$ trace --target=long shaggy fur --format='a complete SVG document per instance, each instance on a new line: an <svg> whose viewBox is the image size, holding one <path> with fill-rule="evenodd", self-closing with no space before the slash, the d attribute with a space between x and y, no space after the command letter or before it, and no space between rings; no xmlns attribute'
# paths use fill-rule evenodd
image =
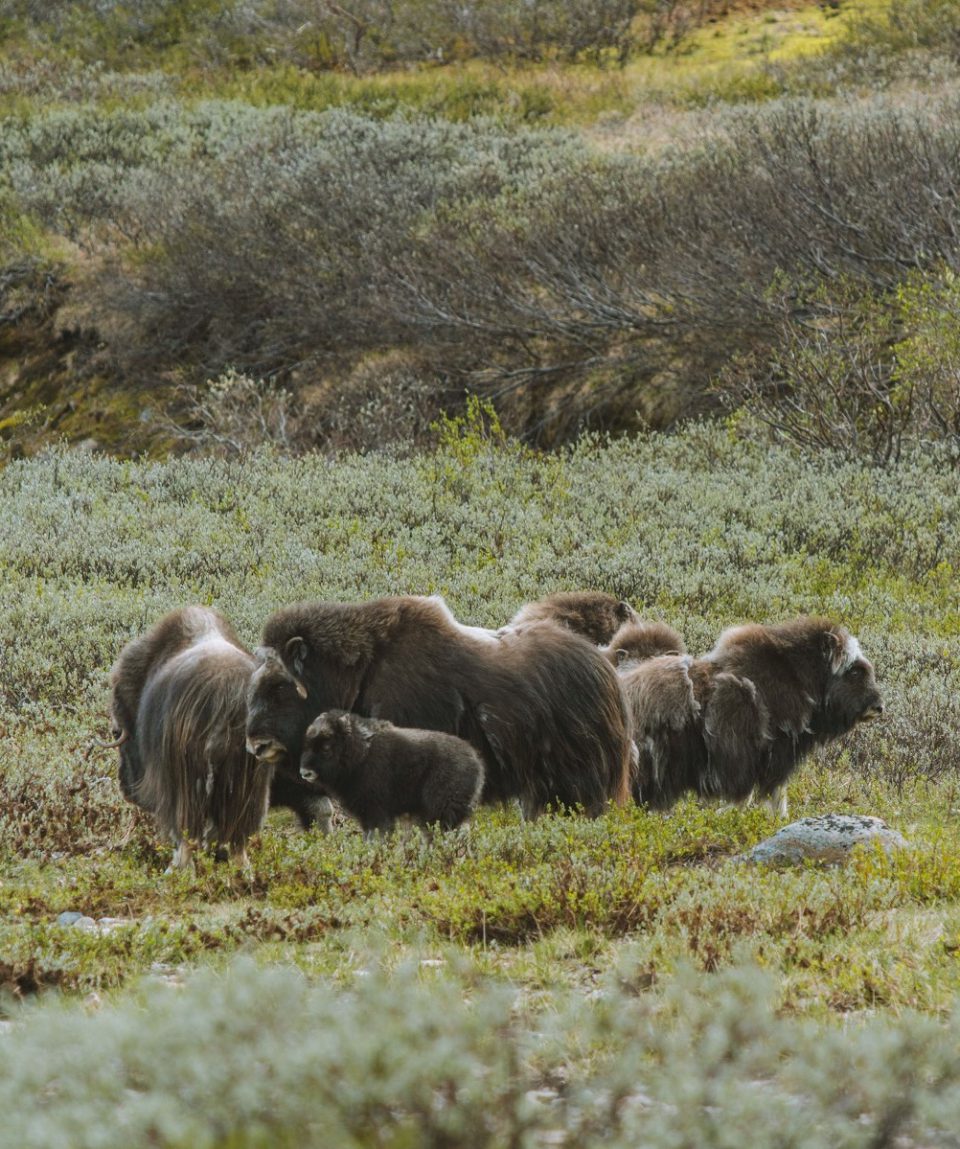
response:
<svg viewBox="0 0 960 1149"><path fill-rule="evenodd" d="M628 603L604 592L585 591L581 592L558 592L524 605L511 620L508 627L518 628L533 622L551 621L587 638L596 645L608 644L620 627L627 623L637 623L641 621Z"/></svg>
<svg viewBox="0 0 960 1149"><path fill-rule="evenodd" d="M642 621L624 623L615 633L609 643L601 648L606 658L617 668L622 671L629 669L632 665L660 655L686 653L685 641L676 630L661 621Z"/></svg>
<svg viewBox="0 0 960 1149"><path fill-rule="evenodd" d="M278 611L265 624L259 667L252 678L248 712L248 746L263 759L277 762L281 771L298 770L306 727L316 715L330 709L351 710L365 716L389 719L395 725L457 734L479 751L486 769L485 802L496 802L519 797L527 814L534 817L549 803L580 805L591 815L599 814L609 800L624 801L629 795L631 756L630 719L613 669L590 642L551 623L534 623L496 634L460 625L440 599L411 596L376 600L362 604L304 603Z"/></svg>
<svg viewBox="0 0 960 1149"><path fill-rule="evenodd" d="M241 644L226 619L212 608L192 606L168 614L143 636L130 642L122 651L111 672L113 722L117 734L126 738L120 749L120 784L125 797L154 816L159 830L177 845L191 842L214 843L241 852L249 836L259 828L266 813L271 770L258 765L245 749L246 695L256 660Z"/></svg>
<svg viewBox="0 0 960 1149"><path fill-rule="evenodd" d="M883 713L872 665L863 657L857 642L843 627L821 618L803 618L774 626L748 625L727 630L706 657L666 656L643 662L620 676L633 718L640 760L634 797L656 809L670 807L685 791L741 802L754 793L766 798L778 791L812 749Z"/></svg>
<svg viewBox="0 0 960 1149"><path fill-rule="evenodd" d="M459 737L434 731L402 729L383 719L365 718L339 709L320 714L307 729L300 771L304 779L321 784L366 831L390 830L399 816L409 816L424 824L438 823L442 829L453 829L466 821L479 803L484 781L484 766L475 749Z"/></svg>

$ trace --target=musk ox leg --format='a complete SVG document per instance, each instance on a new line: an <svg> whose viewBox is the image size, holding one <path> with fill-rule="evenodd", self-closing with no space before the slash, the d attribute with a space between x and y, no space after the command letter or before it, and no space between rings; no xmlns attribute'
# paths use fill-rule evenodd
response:
<svg viewBox="0 0 960 1149"><path fill-rule="evenodd" d="M271 782L270 805L274 807L285 806L293 811L304 831L317 824L325 835L332 829L333 804L329 796L317 792L298 779L292 779L278 771Z"/></svg>
<svg viewBox="0 0 960 1149"><path fill-rule="evenodd" d="M173 859L165 872L169 874L181 870L192 868L193 863L192 858L192 848L189 840L185 838L181 838L175 844Z"/></svg>
<svg viewBox="0 0 960 1149"><path fill-rule="evenodd" d="M788 804L786 783L776 787L769 795L765 796L764 801L773 815L783 820L788 818ZM757 791L755 787L740 805L744 808L749 808L757 802Z"/></svg>
<svg viewBox="0 0 960 1149"><path fill-rule="evenodd" d="M388 820L372 825L365 826L363 830L364 838L367 842L375 842L379 840L381 836L389 833L395 828L395 821Z"/></svg>
<svg viewBox="0 0 960 1149"><path fill-rule="evenodd" d="M530 794L525 794L520 797L519 801L521 817L522 821L534 821L544 812L545 806L542 800Z"/></svg>
<svg viewBox="0 0 960 1149"><path fill-rule="evenodd" d="M785 821L788 817L788 808L787 789L785 784L781 784L773 790L766 800L772 813L776 816Z"/></svg>
<svg viewBox="0 0 960 1149"><path fill-rule="evenodd" d="M324 835L329 834L332 830L333 806L332 801L328 796L324 795L313 800L308 804L309 812L313 822Z"/></svg>

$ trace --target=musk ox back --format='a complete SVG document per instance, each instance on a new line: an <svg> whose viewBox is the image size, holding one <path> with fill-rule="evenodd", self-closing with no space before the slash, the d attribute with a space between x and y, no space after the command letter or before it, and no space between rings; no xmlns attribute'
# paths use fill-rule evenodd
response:
<svg viewBox="0 0 960 1149"><path fill-rule="evenodd" d="M527 815L534 816L552 802L598 814L610 799L621 801L629 794L630 721L612 668L589 642L550 623L537 623L497 635L460 625L440 599L413 596L375 600L364 604L303 603L277 612L265 624L259 667L252 677L248 708L248 744L252 752L285 772L298 771L306 729L315 716L329 709L349 710L364 716L387 719L398 726L444 732L465 738L480 753L487 771L483 800L489 802L520 798Z"/></svg>
<svg viewBox="0 0 960 1149"><path fill-rule="evenodd" d="M259 765L245 750L246 695L255 660L242 646L225 618L212 608L193 606L169 613L141 637L130 642L120 654L111 672L111 711L120 754L120 784L124 797L152 814L160 830L175 846L174 867L188 865L192 843L217 844L243 858L246 839L263 823L272 771Z"/></svg>
<svg viewBox="0 0 960 1149"><path fill-rule="evenodd" d="M509 628L518 628L533 622L551 621L587 638L596 645L608 644L620 627L627 623L637 623L641 621L629 604L607 593L587 591L583 592L558 592L522 606L508 624Z"/></svg>
<svg viewBox="0 0 960 1149"><path fill-rule="evenodd" d="M389 830L399 816L409 816L424 824L438 823L442 829L453 829L467 820L478 804L485 779L483 765L474 747L456 736L433 731L402 729L385 720L368 718L340 710L330 710L317 717L307 729L299 773L306 781L321 784L366 831Z"/></svg>
<svg viewBox="0 0 960 1149"><path fill-rule="evenodd" d="M623 671L634 664L656 656L671 654L678 655L686 652L685 642L676 630L661 621L641 621L626 623L618 629L608 644L602 647L602 652L612 665Z"/></svg>
<svg viewBox="0 0 960 1149"><path fill-rule="evenodd" d="M811 749L851 730L858 723L880 716L883 708L872 665L864 658L856 639L840 626L822 618L803 618L775 626L749 625L727 630L706 657L664 656L640 664L620 677L632 713L640 761L634 796L654 808L667 808L685 791L739 802L752 796L781 796L781 813L786 814L783 786Z"/></svg>

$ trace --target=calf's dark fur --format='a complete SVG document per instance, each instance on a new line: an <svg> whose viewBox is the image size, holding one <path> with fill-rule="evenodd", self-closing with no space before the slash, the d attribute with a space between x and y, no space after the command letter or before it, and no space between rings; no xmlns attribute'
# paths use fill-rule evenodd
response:
<svg viewBox="0 0 960 1149"><path fill-rule="evenodd" d="M484 777L483 765L474 748L458 737L433 731L398 728L388 721L364 717L341 710L330 710L317 717L307 729L299 773L306 781L322 785L367 832L390 830L399 816L410 816L424 825L438 823L443 830L456 828L469 818L480 800Z"/></svg>

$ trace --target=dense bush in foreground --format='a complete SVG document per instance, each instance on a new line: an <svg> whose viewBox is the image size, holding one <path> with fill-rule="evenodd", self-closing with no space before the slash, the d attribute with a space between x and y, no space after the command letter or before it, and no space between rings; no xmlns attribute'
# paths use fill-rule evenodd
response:
<svg viewBox="0 0 960 1149"><path fill-rule="evenodd" d="M776 1015L774 985L757 969L736 970L710 983L683 976L662 1001L632 995L628 959L591 1001L561 996L548 1007L527 1004L512 990L479 982L468 966L443 976L411 966L385 978L373 962L351 989L311 986L291 972L238 965L226 975L197 977L181 992L157 987L93 1017L76 1009L43 1008L23 1030L0 1036L0 1099L4 1112L3 1142L21 1149L67 1144L80 1149L108 1149L135 1144L243 1149L269 1145L490 1147L555 1145L719 1148L748 1142L759 1149L951 1145L960 1119L960 1067L956 1018L943 1025L914 1016L829 1031Z"/></svg>

